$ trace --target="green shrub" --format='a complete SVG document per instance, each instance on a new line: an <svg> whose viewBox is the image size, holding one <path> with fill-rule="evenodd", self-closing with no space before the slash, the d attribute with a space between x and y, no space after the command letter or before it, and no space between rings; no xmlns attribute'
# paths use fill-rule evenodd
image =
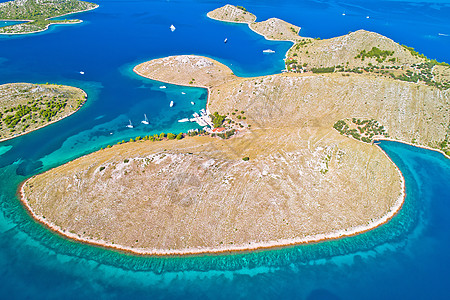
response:
<svg viewBox="0 0 450 300"><path fill-rule="evenodd" d="M226 117L226 115L221 115L217 112L213 112L215 113L211 115L210 116L214 125L214 128L216 128L220 127L223 123Z"/></svg>
<svg viewBox="0 0 450 300"><path fill-rule="evenodd" d="M335 67L334 66L332 67L327 67L317 68L313 68L310 70L314 73L333 73L335 71Z"/></svg>

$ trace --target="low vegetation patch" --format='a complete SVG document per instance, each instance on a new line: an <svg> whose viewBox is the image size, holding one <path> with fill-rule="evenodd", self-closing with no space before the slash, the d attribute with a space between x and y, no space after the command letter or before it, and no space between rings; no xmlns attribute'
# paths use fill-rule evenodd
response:
<svg viewBox="0 0 450 300"><path fill-rule="evenodd" d="M356 59L361 58L359 59L364 60L366 57L371 58L376 58L377 62L381 63L385 61L388 56L392 56L394 53L394 51L382 50L376 47L372 47L372 49L370 51L366 52L366 50L361 50L357 56L355 57Z"/></svg>
<svg viewBox="0 0 450 300"><path fill-rule="evenodd" d="M224 115L220 115L218 112L214 112L214 114L210 115L212 121L214 125L214 128L217 128L223 125L225 118L228 116Z"/></svg>
<svg viewBox="0 0 450 300"><path fill-rule="evenodd" d="M335 71L335 67L333 66L331 67L325 67L317 68L313 68L310 70L314 73L333 73Z"/></svg>
<svg viewBox="0 0 450 300"><path fill-rule="evenodd" d="M71 87L46 84L7 84L0 86L0 138L5 138L37 128L66 115L78 109L86 100L84 92L79 89Z"/></svg>
<svg viewBox="0 0 450 300"><path fill-rule="evenodd" d="M337 121L334 125L333 128L343 135L362 141L370 144L375 136L380 136L389 137L389 136L385 128L376 121L372 119L359 119L353 118L351 119L346 119Z"/></svg>
<svg viewBox="0 0 450 300"><path fill-rule="evenodd" d="M45 30L50 24L67 24L81 22L77 19L69 20L51 20L49 19L68 14L87 10L95 8L96 4L83 1L74 0L56 1L45 1L23 0L17 0L6 2L0 4L0 20L26 20L29 22L2 27L0 29L0 33L7 34L11 34L30 33Z"/></svg>

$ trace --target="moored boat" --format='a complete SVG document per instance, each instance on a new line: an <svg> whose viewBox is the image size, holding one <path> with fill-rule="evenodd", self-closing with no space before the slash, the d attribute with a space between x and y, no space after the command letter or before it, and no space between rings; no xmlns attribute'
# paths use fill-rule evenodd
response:
<svg viewBox="0 0 450 300"><path fill-rule="evenodd" d="M144 120L143 120L140 122L146 125L150 124L149 123L148 119L145 113L144 116L145 117Z"/></svg>

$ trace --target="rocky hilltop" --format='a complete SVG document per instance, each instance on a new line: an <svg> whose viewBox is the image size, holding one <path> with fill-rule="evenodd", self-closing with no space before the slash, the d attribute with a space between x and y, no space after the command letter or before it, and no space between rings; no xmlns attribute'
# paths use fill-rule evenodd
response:
<svg viewBox="0 0 450 300"><path fill-rule="evenodd" d="M208 13L207 16L212 19L220 21L238 23L247 23L252 30L270 40L282 40L297 41L301 39L298 34L301 28L278 18L271 18L265 21L260 22L256 22L256 16L247 11L244 7L227 4Z"/></svg>
<svg viewBox="0 0 450 300"><path fill-rule="evenodd" d="M222 21L237 23L251 23L256 20L256 16L249 12L243 7L228 4L224 6L207 13L207 16L210 18Z"/></svg>
<svg viewBox="0 0 450 300"><path fill-rule="evenodd" d="M450 88L450 65L436 61L416 52L413 48L399 44L388 38L377 33L361 30L342 36L325 40L306 38L300 38L287 53L286 66L287 71L294 72L334 73L332 72L367 74L409 82L419 82L445 90Z"/></svg>
<svg viewBox="0 0 450 300"><path fill-rule="evenodd" d="M300 27L289 23L283 20L276 18L271 18L265 21L252 23L249 26L252 30L270 40L280 40L297 41L301 39L298 34L300 30Z"/></svg>

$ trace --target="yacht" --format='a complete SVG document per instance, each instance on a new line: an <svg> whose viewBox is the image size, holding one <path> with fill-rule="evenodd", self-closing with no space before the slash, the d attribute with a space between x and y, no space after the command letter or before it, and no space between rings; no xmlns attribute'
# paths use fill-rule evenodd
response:
<svg viewBox="0 0 450 300"><path fill-rule="evenodd" d="M170 103L170 107L173 107L174 103L172 100Z"/></svg>
<svg viewBox="0 0 450 300"><path fill-rule="evenodd" d="M195 105L196 104L192 101L191 100L191 105Z"/></svg>
<svg viewBox="0 0 450 300"><path fill-rule="evenodd" d="M148 119L145 113L144 116L145 117L144 120L143 120L140 122L146 125L150 124L149 123Z"/></svg>
<svg viewBox="0 0 450 300"><path fill-rule="evenodd" d="M267 50L263 50L263 53L275 53L275 51L270 49L265 49Z"/></svg>
<svg viewBox="0 0 450 300"><path fill-rule="evenodd" d="M175 27L173 24L170 26L170 30L173 32L174 32L176 28Z"/></svg>
<svg viewBox="0 0 450 300"><path fill-rule="evenodd" d="M227 38L225 38L224 43L227 43Z"/></svg>

